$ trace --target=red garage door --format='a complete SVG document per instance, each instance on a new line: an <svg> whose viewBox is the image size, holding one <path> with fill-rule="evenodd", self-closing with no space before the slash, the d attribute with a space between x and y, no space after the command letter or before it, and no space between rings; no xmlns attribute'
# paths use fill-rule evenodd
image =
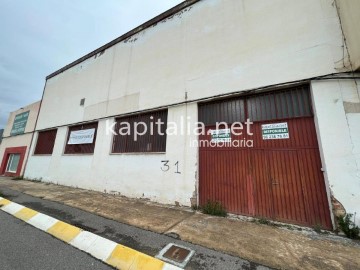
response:
<svg viewBox="0 0 360 270"><path fill-rule="evenodd" d="M208 201L219 201L232 213L267 218L280 221L309 226L320 225L328 230L332 228L329 208L321 165L317 140L308 87L303 86L295 88L229 100L221 101L199 105L199 120L206 125L206 134L200 136L200 157L199 164L200 174L199 193L201 206ZM244 131L242 135L231 134L226 143L222 142L216 134L216 122L225 122L229 124L241 121L244 125ZM253 123L250 127L250 134L246 134L246 126L245 121L249 118Z"/></svg>

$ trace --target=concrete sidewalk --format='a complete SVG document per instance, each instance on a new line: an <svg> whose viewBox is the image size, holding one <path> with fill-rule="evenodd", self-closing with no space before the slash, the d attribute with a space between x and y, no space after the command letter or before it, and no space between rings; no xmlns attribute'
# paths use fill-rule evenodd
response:
<svg viewBox="0 0 360 270"><path fill-rule="evenodd" d="M0 188L9 188L33 196L61 203L87 211L120 222L162 234L177 234L182 240L204 246L268 266L281 269L360 269L360 246L359 242L331 235L322 235L305 230L289 229L285 227L277 227L229 218L219 218L196 213L186 208L174 207L159 205L141 200L137 200L91 191L37 182L23 181L15 181L8 178L0 178Z"/></svg>

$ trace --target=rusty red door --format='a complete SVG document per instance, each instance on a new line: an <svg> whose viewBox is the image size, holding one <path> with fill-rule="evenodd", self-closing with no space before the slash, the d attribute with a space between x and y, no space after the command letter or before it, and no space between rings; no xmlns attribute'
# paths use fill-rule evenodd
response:
<svg viewBox="0 0 360 270"><path fill-rule="evenodd" d="M300 171L297 151L287 150L283 151L268 151L269 177L272 198L273 210L273 218L276 220L307 225L307 219L305 211L306 207L304 201L303 185L301 181Z"/></svg>
<svg viewBox="0 0 360 270"><path fill-rule="evenodd" d="M200 205L204 205L208 201L220 201L230 213L260 217L307 226L321 225L325 229L332 229L330 213L323 174L321 170L321 163L314 121L310 106L308 90L302 88L298 90L293 90L272 94L266 94L266 99L274 100L273 104L267 101L263 96L247 97L241 98L242 102L226 101L211 104L199 109L199 118L205 122L207 132L199 137L200 144L199 151L199 193ZM212 142L212 137L208 131L217 128L213 125L213 121L224 121L231 123L238 116L239 121L244 122L244 116L252 116L254 123L252 127L252 135L244 134L237 136L231 134L231 141L253 140L253 147L247 147L222 146L206 144L200 142ZM284 121L288 127L289 138L283 139L263 139L262 126L266 124L275 124ZM268 107L267 112L263 113L264 108ZM280 111L286 109L286 114ZM212 109L212 114L208 112Z"/></svg>

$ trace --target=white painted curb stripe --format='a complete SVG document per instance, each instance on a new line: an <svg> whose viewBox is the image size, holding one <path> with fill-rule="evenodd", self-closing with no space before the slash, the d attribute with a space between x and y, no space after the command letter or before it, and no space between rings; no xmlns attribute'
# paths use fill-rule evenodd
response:
<svg viewBox="0 0 360 270"><path fill-rule="evenodd" d="M177 270L182 269L178 267L167 263L165 263L162 269L163 270Z"/></svg>
<svg viewBox="0 0 360 270"><path fill-rule="evenodd" d="M83 231L74 239L70 242L70 244L90 254L96 258L102 260L102 261L106 261L109 256L110 256L117 244L117 243L114 242L99 236L92 233ZM88 239L88 242L84 242L87 241Z"/></svg>
<svg viewBox="0 0 360 270"><path fill-rule="evenodd" d="M69 244L83 251L87 251L90 247L95 241L97 239L95 234L86 231L82 231L80 234L71 241L70 240Z"/></svg>
<svg viewBox="0 0 360 270"><path fill-rule="evenodd" d="M12 215L13 215L24 208L25 208L25 207L16 203L12 202L11 203L2 207L1 209L6 212Z"/></svg>
<svg viewBox="0 0 360 270"><path fill-rule="evenodd" d="M59 221L59 220L43 214L42 213L38 213L33 217L26 222L37 228L41 230L46 231Z"/></svg>

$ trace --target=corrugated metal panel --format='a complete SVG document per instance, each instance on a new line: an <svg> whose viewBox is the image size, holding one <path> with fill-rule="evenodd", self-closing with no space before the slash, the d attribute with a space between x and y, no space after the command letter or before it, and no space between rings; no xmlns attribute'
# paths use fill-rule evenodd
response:
<svg viewBox="0 0 360 270"><path fill-rule="evenodd" d="M116 119L115 131L117 132L117 135L114 135L112 147L112 153L123 153L146 152L166 152L166 142L167 114L167 110L163 110L159 111L156 111L149 113L133 115L122 117ZM134 127L135 123L141 123L141 122L145 124L147 128L145 130L142 124L137 125L137 129L141 134L147 132L142 135L137 136L136 141L134 135ZM126 127L124 126L129 125L130 129L130 133L126 135L119 134L120 129ZM160 120L163 124L162 124L159 133L158 127L155 123ZM123 133L126 133L126 129L124 129Z"/></svg>
<svg viewBox="0 0 360 270"><path fill-rule="evenodd" d="M307 225L307 218L305 212L306 207L305 206L303 192L303 184L301 181L297 151L281 150L273 150L267 152L269 165L269 176L273 207L273 218L277 220L297 223Z"/></svg>
<svg viewBox="0 0 360 270"><path fill-rule="evenodd" d="M245 115L245 103L243 99L232 99L230 100L226 100L203 104L199 105L199 121L203 123L207 126L215 125L221 118L221 122L231 123L236 122L243 122L246 120Z"/></svg>
<svg viewBox="0 0 360 270"><path fill-rule="evenodd" d="M254 122L261 121L285 119L300 117L305 117L312 116L311 100L308 85L304 85L288 89L261 94L223 100L207 103L199 104L199 121L204 123L207 126L215 125L216 122L224 122L228 123L239 122L243 122L248 118Z"/></svg>
<svg viewBox="0 0 360 270"><path fill-rule="evenodd" d="M324 179L321 169L321 164L314 122L308 94L305 88L300 87L279 93L269 93L260 97L255 96L244 98L246 107L257 120L252 126L253 136L245 134L238 136L232 135L232 141L253 139L253 147L213 147L201 145L200 150L200 183L199 188L200 204L204 204L209 200L214 200L222 202L229 212L233 213L267 218L309 226L320 224L324 228L331 229L330 211L327 199ZM287 122L290 139L262 140L262 124ZM210 141L211 135L203 135L198 139ZM282 101L272 103L263 97ZM206 114L211 115L210 111L203 111L199 118ZM211 123L223 120L212 118ZM250 101L258 105L248 106ZM206 130L214 129L214 126L208 126ZM226 102L222 101L222 107L226 106Z"/></svg>

